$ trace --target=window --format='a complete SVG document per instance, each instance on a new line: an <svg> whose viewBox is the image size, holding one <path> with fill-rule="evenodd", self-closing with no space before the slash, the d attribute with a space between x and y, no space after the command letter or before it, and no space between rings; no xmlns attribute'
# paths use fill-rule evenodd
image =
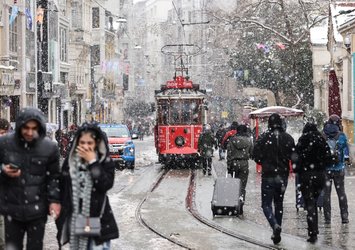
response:
<svg viewBox="0 0 355 250"><path fill-rule="evenodd" d="M68 73L66 72L60 72L60 82L63 83L67 83L68 77Z"/></svg>
<svg viewBox="0 0 355 250"><path fill-rule="evenodd" d="M72 2L72 18L71 16L72 24L72 28L77 29L81 29L82 27L82 8L81 3L77 2Z"/></svg>
<svg viewBox="0 0 355 250"><path fill-rule="evenodd" d="M60 28L60 61L64 62L68 62L68 46L67 33L67 29L63 28Z"/></svg>
<svg viewBox="0 0 355 250"><path fill-rule="evenodd" d="M99 65L100 65L100 46L98 45L93 45L91 48L91 56L92 66Z"/></svg>
<svg viewBox="0 0 355 250"><path fill-rule="evenodd" d="M18 49L18 16L12 23L9 27L9 48L10 52L12 52L16 53ZM10 8L9 10L9 14L11 17L12 8Z"/></svg>
<svg viewBox="0 0 355 250"><path fill-rule="evenodd" d="M100 26L100 14L99 9L98 7L94 7L93 9L92 7L92 28L99 28Z"/></svg>

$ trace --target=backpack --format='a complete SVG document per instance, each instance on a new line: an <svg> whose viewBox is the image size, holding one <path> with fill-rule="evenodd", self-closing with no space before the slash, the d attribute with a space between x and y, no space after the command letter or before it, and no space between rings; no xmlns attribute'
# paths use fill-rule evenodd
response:
<svg viewBox="0 0 355 250"><path fill-rule="evenodd" d="M337 138L328 138L327 141L327 143L330 149L330 164L338 164L340 161L340 153L339 149L338 142Z"/></svg>

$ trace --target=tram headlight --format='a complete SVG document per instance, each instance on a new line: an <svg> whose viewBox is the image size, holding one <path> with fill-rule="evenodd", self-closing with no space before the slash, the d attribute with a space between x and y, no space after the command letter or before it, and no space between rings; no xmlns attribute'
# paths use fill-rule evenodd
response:
<svg viewBox="0 0 355 250"><path fill-rule="evenodd" d="M175 143L176 145L181 147L182 146L185 144L185 139L183 137L179 136L177 138L176 136Z"/></svg>

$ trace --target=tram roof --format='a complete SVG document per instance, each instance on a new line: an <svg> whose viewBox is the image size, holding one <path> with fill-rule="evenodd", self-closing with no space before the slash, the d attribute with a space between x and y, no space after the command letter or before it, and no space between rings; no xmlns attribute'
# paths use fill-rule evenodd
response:
<svg viewBox="0 0 355 250"><path fill-rule="evenodd" d="M164 89L166 90L157 91L155 97L159 99L181 98L188 98L186 99L196 98L200 99L205 98L206 95L204 91L192 89Z"/></svg>

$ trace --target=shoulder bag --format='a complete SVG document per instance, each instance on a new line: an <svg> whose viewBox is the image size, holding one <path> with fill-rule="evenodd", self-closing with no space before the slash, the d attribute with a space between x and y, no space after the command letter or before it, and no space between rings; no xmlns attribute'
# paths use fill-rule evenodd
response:
<svg viewBox="0 0 355 250"><path fill-rule="evenodd" d="M103 215L106 203L107 196L105 195L104 201L101 209L100 216L98 217L94 217L84 216L80 214L76 217L75 223L74 234L78 236L92 237L99 236L100 236L101 232L101 221L100 221Z"/></svg>

